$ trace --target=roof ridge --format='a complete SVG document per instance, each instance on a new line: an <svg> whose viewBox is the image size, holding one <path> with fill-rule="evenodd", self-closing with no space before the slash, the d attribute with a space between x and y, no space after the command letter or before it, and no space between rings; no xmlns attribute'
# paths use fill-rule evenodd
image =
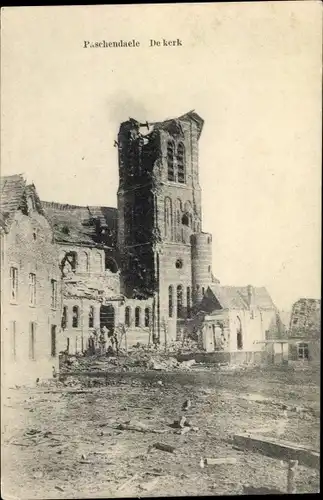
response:
<svg viewBox="0 0 323 500"><path fill-rule="evenodd" d="M95 208L98 209L107 209L116 210L117 212L117 208L104 205L78 205L53 201L49 201L41 200L41 202L45 207L50 208L55 208L64 211L64 210L75 209L86 209L90 211Z"/></svg>
<svg viewBox="0 0 323 500"><path fill-rule="evenodd" d="M64 203L53 201L47 201L41 200L41 203L47 207L50 208L50 207L59 209L64 210L80 208L88 208L88 206L77 205L67 204L69 203Z"/></svg>

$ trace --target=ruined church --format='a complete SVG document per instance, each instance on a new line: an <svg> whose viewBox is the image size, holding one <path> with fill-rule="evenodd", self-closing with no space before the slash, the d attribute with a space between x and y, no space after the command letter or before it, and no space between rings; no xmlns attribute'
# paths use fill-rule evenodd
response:
<svg viewBox="0 0 323 500"><path fill-rule="evenodd" d="M193 111L177 118L156 123L144 124L132 119L121 124L115 145L118 149L119 171L118 208L64 205L56 203L43 202L44 210L52 225L56 242L60 248L60 264L62 268L63 294L63 319L64 335L71 346L81 349L91 328L106 326L110 331L123 323L128 331L128 341L152 342L163 343L166 335L168 342L175 340L179 324L190 318L195 305L200 301L206 289L214 280L212 273L212 236L202 231L201 188L199 182L198 157L198 143L203 127L203 120Z"/></svg>
<svg viewBox="0 0 323 500"><path fill-rule="evenodd" d="M199 141L205 122L194 110L181 116L161 122L143 123L131 118L121 124L115 146L118 151L119 167L118 208L99 206L81 206L41 201L34 185L28 186L20 174L1 178L1 215L0 220L2 280L4 293L2 330L9 341L9 355L17 362L27 356L35 369L37 359L52 369L59 352L79 353L87 350L92 334L105 328L110 333L127 332L124 340L130 347L137 343L170 344L186 332L193 334L204 329L201 341L204 350L250 351L261 350L256 342L263 342L274 324L277 311L266 289L251 287L222 287L212 273L212 235L203 231L199 169ZM42 255L40 262L35 255ZM26 340L19 344L20 337Z"/></svg>

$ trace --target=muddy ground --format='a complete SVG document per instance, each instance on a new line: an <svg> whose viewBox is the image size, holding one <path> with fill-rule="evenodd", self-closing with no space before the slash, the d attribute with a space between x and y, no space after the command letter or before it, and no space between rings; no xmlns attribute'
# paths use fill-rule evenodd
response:
<svg viewBox="0 0 323 500"><path fill-rule="evenodd" d="M33 388L12 388L3 395L2 422L2 497L7 499L107 497L247 494L249 487L265 487L286 492L287 478L286 464L253 452L236 450L229 440L235 432L256 431L262 434L307 445L319 451L319 373L311 370L261 369L217 371L198 367L189 371L169 371L111 372L108 377L88 378L81 374L62 383L40 386ZM299 493L319 491L319 471L299 466L296 476L296 486ZM201 458L234 457L237 463L200 467ZM183 435L168 425L186 415L193 429ZM145 424L150 429L167 432L157 433L117 429L119 423ZM175 448L174 454L149 447L157 442L169 444ZM191 400L191 407L184 412L181 407L186 400Z"/></svg>

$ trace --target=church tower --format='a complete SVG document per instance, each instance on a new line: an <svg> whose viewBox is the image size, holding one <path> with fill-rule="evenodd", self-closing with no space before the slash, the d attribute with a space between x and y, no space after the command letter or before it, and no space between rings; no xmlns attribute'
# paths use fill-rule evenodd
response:
<svg viewBox="0 0 323 500"><path fill-rule="evenodd" d="M209 235L202 236L201 189L199 184L198 145L204 122L198 114L192 111L177 118L150 124L142 124L132 118L121 124L118 136L119 168L118 210L119 214L118 233L118 245L121 257L122 279L122 291L127 297L140 298L154 296L154 316L158 336L162 327L176 333L176 323L178 319L188 318L193 304L199 297L198 290L211 281L211 247ZM203 256L200 264L198 252ZM196 283L200 278L204 283Z"/></svg>

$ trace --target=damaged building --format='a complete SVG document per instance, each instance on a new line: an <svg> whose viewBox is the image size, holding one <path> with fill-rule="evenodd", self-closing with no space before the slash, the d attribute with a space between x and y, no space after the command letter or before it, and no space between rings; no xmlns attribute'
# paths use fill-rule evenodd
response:
<svg viewBox="0 0 323 500"><path fill-rule="evenodd" d="M226 353L222 360L236 362L261 360L260 354L263 349L263 344L270 331L277 328L278 317L277 310L268 292L265 287L254 287L250 285L244 287L230 286L222 286L218 284L212 284L207 289L197 309L195 324L198 328L200 333L199 343L206 352L219 352Z"/></svg>
<svg viewBox="0 0 323 500"><path fill-rule="evenodd" d="M117 209L109 207L79 206L47 202L43 202L44 210L53 227L55 243L59 248L59 264L61 272L62 290L61 350L76 354L88 350L90 336L98 335L103 327L108 334L120 333L120 325L126 325L129 344L148 339L141 339L144 334L142 329L149 329L151 317L151 300L127 300L120 290L120 260L117 245Z"/></svg>
<svg viewBox="0 0 323 500"><path fill-rule="evenodd" d="M53 255L57 254L55 275L59 281L57 296L59 317L54 323L59 329L59 350L71 353L83 352L88 349L90 339L104 328L109 335L122 333L129 347L139 342L161 344L170 343L178 338L183 331L190 332L205 305L212 306L204 320L210 327L211 337L205 337L203 347L207 350L218 350L219 344L213 336L213 329L223 328L227 344L222 349L232 351L260 350L255 343L264 339L277 312L266 290L262 288L222 287L212 273L212 235L203 230L201 199L201 189L199 181L199 141L204 125L203 119L193 110L179 117L155 123L143 123L131 118L121 124L115 144L118 150L119 168L119 185L117 195L117 208L98 206L80 206L50 202L36 202L46 227L52 232L47 244L53 246Z"/></svg>
<svg viewBox="0 0 323 500"><path fill-rule="evenodd" d="M58 260L58 249L54 243L51 227L46 217L34 185L27 185L22 175L13 175L1 178L0 189L0 226L1 248L1 331L2 383L10 385L33 382L38 378L51 378L53 374L58 371L58 361L61 312L61 284Z"/></svg>
<svg viewBox="0 0 323 500"><path fill-rule="evenodd" d="M289 361L301 361L320 362L321 344L321 301L317 299L305 298L301 298L293 304L288 335L289 355Z"/></svg>
<svg viewBox="0 0 323 500"><path fill-rule="evenodd" d="M62 275L62 337L69 352L78 352L85 349L92 332L105 326L111 332L123 325L130 346L138 342L161 343L175 341L179 324L183 325L191 316L193 306L200 301L208 285L215 281L212 272L212 236L202 231L201 191L198 175L198 143L204 121L193 111L178 118L151 124L143 124L133 119L121 124L118 135L119 173L118 208L102 207L84 207L43 202L44 210L53 228L55 241L60 250L59 263Z"/></svg>
<svg viewBox="0 0 323 500"><path fill-rule="evenodd" d="M191 317L192 307L200 301L207 286L214 281L212 273L212 235L202 231L201 189L199 179L198 145L204 123L201 117L193 111L177 118L150 124L142 124L132 119L121 124L118 137L119 162L118 217L118 245L121 267L121 291L127 298L152 298L152 314L153 338L158 342L163 342L166 335L169 342L176 339L178 325Z"/></svg>

